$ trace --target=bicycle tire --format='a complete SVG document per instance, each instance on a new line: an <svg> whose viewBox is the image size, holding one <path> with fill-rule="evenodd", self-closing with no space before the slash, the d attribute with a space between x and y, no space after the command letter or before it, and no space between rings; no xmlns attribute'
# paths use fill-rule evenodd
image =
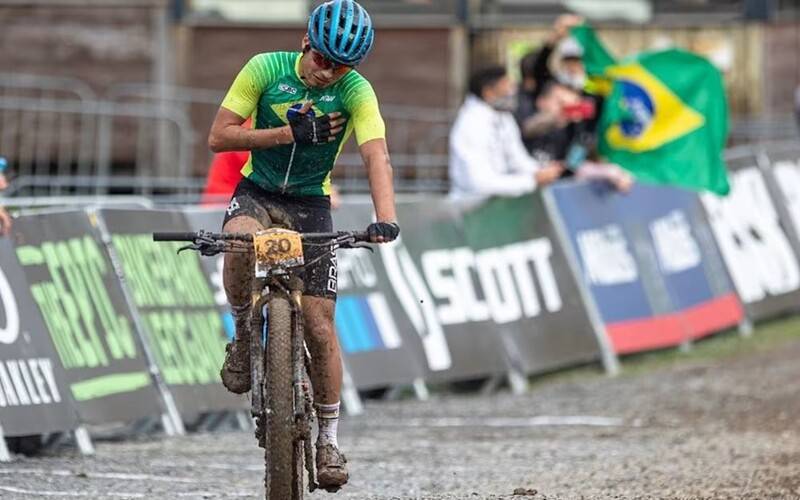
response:
<svg viewBox="0 0 800 500"><path fill-rule="evenodd" d="M265 486L268 493L266 500L286 500L296 498L293 494L294 463L294 435L295 431L293 401L292 372L292 313L288 297L276 293L269 301L269 336L267 344L267 364L265 376L265 389L269 411L267 415L266 428L265 471Z"/></svg>

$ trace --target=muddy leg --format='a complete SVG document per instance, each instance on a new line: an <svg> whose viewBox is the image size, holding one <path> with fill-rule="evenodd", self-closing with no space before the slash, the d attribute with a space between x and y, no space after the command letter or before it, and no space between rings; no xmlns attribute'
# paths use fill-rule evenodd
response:
<svg viewBox="0 0 800 500"><path fill-rule="evenodd" d="M230 391L237 394L245 393L251 389L250 358L250 334L249 325L251 282L253 274L253 256L249 253L226 253L224 257L223 281L227 297L233 313L236 333L235 340L226 346L226 355L220 375L224 386ZM228 232L251 233L263 229L262 224L253 218L245 216L238 216L228 221L224 226L223 231Z"/></svg>
<svg viewBox="0 0 800 500"><path fill-rule="evenodd" d="M339 403L342 380L342 360L340 347L335 332L333 323L335 302L331 299L309 296L303 296L303 305L305 332L305 337L312 359L310 376L314 391L314 399L316 403L326 405Z"/></svg>
<svg viewBox="0 0 800 500"><path fill-rule="evenodd" d="M253 255L249 253L224 253L223 281L227 299L233 308L247 307L250 301L251 281L253 274ZM256 219L245 216L239 216L230 220L224 225L223 232L253 233L264 229L263 225ZM237 337L239 332L237 327Z"/></svg>

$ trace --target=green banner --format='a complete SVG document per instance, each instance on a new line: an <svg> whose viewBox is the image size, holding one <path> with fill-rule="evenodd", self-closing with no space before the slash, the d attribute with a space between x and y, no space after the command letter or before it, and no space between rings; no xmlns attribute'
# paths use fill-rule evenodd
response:
<svg viewBox="0 0 800 500"><path fill-rule="evenodd" d="M78 403L78 410L82 420L92 423L129 420L161 413L159 397L151 382L146 360L116 274L97 233L84 212L63 213L21 217L14 227L20 233L16 253L30 285L31 295L38 306L60 361L66 371L72 396Z"/></svg>
<svg viewBox="0 0 800 500"><path fill-rule="evenodd" d="M145 337L156 363L182 414L242 407L246 400L228 394L221 385L219 373L224 357L226 338L222 313L219 308L209 278L198 253L191 251L177 252L186 243L172 242L154 242L151 234L155 231L190 231L189 225L182 213L167 211L109 210L101 211L101 216L110 229L112 245L120 261L126 285L142 323Z"/></svg>

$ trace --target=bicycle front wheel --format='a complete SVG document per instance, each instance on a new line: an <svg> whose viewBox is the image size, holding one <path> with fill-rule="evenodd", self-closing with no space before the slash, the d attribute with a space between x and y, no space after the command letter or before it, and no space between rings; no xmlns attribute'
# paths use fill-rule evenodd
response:
<svg viewBox="0 0 800 500"><path fill-rule="evenodd" d="M292 312L288 297L277 293L269 302L269 335L267 343L267 363L265 375L265 387L268 409L266 423L265 474L266 500L293 500L298 492L293 492L294 413L293 408L292 367Z"/></svg>

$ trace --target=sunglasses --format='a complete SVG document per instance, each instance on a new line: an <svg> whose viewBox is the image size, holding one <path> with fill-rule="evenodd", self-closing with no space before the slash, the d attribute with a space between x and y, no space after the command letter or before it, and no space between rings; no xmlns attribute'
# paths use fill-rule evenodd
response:
<svg viewBox="0 0 800 500"><path fill-rule="evenodd" d="M314 64L324 70L331 70L336 71L344 69L349 69L353 67L332 61L319 52L313 49L310 49L310 53L312 57Z"/></svg>

